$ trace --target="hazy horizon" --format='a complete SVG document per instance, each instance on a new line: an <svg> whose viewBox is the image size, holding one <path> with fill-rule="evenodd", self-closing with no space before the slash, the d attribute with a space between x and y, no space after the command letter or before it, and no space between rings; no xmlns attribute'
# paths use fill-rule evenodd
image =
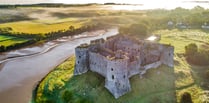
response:
<svg viewBox="0 0 209 103"><path fill-rule="evenodd" d="M143 9L153 9L158 8L169 9L173 9L177 7L181 7L185 8L190 9L196 6L200 6L205 8L209 8L209 1L201 0L139 0L141 1L132 0L124 1L126 0L120 1L122 0L107 0L103 1L99 0L87 0L89 1L83 0L0 0L0 5L4 5L9 4L13 5L14 4L31 4L48 3L55 3L72 4L79 4L96 3L100 4L109 3L118 3L135 4L142 4L144 5L137 8L141 8L140 7Z"/></svg>
<svg viewBox="0 0 209 103"><path fill-rule="evenodd" d="M119 3L134 4L148 4L148 3L152 4L157 2L160 3L177 3L188 2L186 3L191 2L207 3L209 4L209 0L208 1L206 0L139 0L141 1L131 0L126 1L124 0L107 0L103 1L99 0L87 0L89 1L83 0L0 0L0 4L30 4L45 3L58 3L73 4L80 4L93 3L97 3L101 4L106 3ZM155 5L157 5L156 3Z"/></svg>

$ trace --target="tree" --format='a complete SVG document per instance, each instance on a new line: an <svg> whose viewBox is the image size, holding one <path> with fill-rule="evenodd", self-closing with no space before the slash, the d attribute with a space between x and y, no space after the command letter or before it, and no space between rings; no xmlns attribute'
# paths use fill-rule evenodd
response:
<svg viewBox="0 0 209 103"><path fill-rule="evenodd" d="M193 43L190 44L186 46L185 47L185 52L186 58L188 61L189 62L196 65L206 66L209 65L208 60L209 62L209 50L208 50L204 48L200 48L198 49L197 45Z"/></svg>
<svg viewBox="0 0 209 103"><path fill-rule="evenodd" d="M206 77L209 81L209 70L207 70L205 74L205 79Z"/></svg>
<svg viewBox="0 0 209 103"><path fill-rule="evenodd" d="M191 9L191 11L196 12L200 12L204 11L204 8L200 6L195 6L195 7Z"/></svg>
<svg viewBox="0 0 209 103"><path fill-rule="evenodd" d="M122 34L126 34L134 36L141 38L145 38L146 37L148 33L148 29L147 25L146 25L142 23L137 23L139 24L131 24L131 25L126 27L124 26L119 28L119 33Z"/></svg>
<svg viewBox="0 0 209 103"><path fill-rule="evenodd" d="M148 31L147 32L148 28L145 24L139 23L141 24L133 24L130 26L131 30L130 29L130 34L135 35L147 35Z"/></svg>
<svg viewBox="0 0 209 103"><path fill-rule="evenodd" d="M71 103L73 98L73 92L68 90L64 90L62 97L63 101L66 103Z"/></svg>
<svg viewBox="0 0 209 103"><path fill-rule="evenodd" d="M69 28L70 31L74 31L75 30L74 26L71 25Z"/></svg>
<svg viewBox="0 0 209 103"><path fill-rule="evenodd" d="M185 54L186 56L190 56L194 55L198 52L198 48L196 44L194 43L190 43L189 45L185 46Z"/></svg>
<svg viewBox="0 0 209 103"><path fill-rule="evenodd" d="M5 51L5 46L1 45L0 46L0 52Z"/></svg>
<svg viewBox="0 0 209 103"><path fill-rule="evenodd" d="M180 103L193 103L191 97L190 93L186 92L184 92L181 97Z"/></svg>

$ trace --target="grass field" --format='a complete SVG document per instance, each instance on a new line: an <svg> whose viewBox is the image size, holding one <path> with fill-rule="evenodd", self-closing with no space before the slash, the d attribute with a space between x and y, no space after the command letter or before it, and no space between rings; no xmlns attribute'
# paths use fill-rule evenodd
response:
<svg viewBox="0 0 209 103"><path fill-rule="evenodd" d="M23 21L15 22L0 24L0 28L6 27L10 27L14 30L12 32L18 33L16 32L22 33L37 34L41 33L42 34L55 31L61 30L65 30L69 29L69 28L71 25L75 27L75 28L79 28L80 27L84 24L88 22L88 19L81 19L69 18L67 18L65 19L46 20L35 20Z"/></svg>
<svg viewBox="0 0 209 103"><path fill-rule="evenodd" d="M0 35L0 42L2 41L11 40L9 39L14 39L16 37L8 36Z"/></svg>
<svg viewBox="0 0 209 103"><path fill-rule="evenodd" d="M183 55L184 50L184 46L192 42L201 45L208 43L209 34L198 30L185 30L181 31L174 29L176 30L161 30L154 32L157 34L161 34L161 43L164 43L174 45L175 49L175 54L174 58L175 64L174 68L170 68L164 65L159 67L160 68L150 70L145 74L143 79L140 79L137 75L129 79L130 80L132 91L123 96L116 100L108 91L104 86L105 79L96 73L90 72L77 76L73 76L74 62L74 57L70 58L50 73L47 76L41 83L37 89L36 99L38 103L43 102L47 102L66 103L66 100L72 102L78 102L83 100L87 102L112 103L119 103L123 102L128 103L157 103L155 102L164 103L171 103L180 102L181 95L185 92L189 92L192 97L192 101L195 103L205 103L209 102L209 87L207 88L202 85L204 82L206 86L209 86L208 79L203 78L202 76L206 70L209 70L209 67L201 67L189 65L186 61ZM66 99L63 95L67 95Z"/></svg>
<svg viewBox="0 0 209 103"><path fill-rule="evenodd" d="M139 76L135 76L130 79L132 88L132 91L128 93L120 98L116 100L108 91L104 86L104 78L97 74L92 72L88 72L85 74L78 76L72 77L73 73L74 60L75 59L71 58L59 66L47 76L44 80L40 85L38 89L37 99L38 101L36 102L53 101L59 103L66 102L62 98L63 93L66 91L72 92L73 96L68 98L71 98L71 102L75 102L80 100L83 99L88 98L88 101L93 102L107 103L112 102L117 102L119 103L123 101L126 102L134 102L138 101L145 102L153 102L157 100L158 101L162 103L171 102L175 102L175 91L174 76L173 69L165 66L161 66L160 68L150 71L145 75L143 79L139 79L141 78ZM166 95L166 97L163 96Z"/></svg>
<svg viewBox="0 0 209 103"><path fill-rule="evenodd" d="M209 102L209 95L206 93L209 91L209 81L205 79L203 79L204 74L208 69L209 71L209 67L201 67L195 66L188 64L184 56L184 47L190 43L195 43L199 46L206 45L208 45L209 41L209 33L204 32L200 30L186 30L180 31L176 29L172 30L161 30L154 32L157 34L161 34L161 43L165 43L169 44L174 45L175 49L175 56L174 58L175 62L175 66L174 70L176 78L175 82L176 88L176 92L177 102L179 102L181 95L186 91L190 93L191 93L193 102L196 103L202 103L206 101L206 103ZM205 88L204 83L207 87Z"/></svg>
<svg viewBox="0 0 209 103"><path fill-rule="evenodd" d="M13 45L19 43L23 43L29 41L27 39L19 38L20 37L6 36L0 35L0 46L4 46L5 47Z"/></svg>

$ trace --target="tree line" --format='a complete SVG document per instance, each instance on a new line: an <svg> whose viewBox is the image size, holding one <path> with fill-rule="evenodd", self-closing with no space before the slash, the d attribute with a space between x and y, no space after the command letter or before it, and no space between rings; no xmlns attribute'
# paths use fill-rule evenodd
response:
<svg viewBox="0 0 209 103"><path fill-rule="evenodd" d="M198 49L198 46L194 43L190 43L189 45L185 46L185 55L188 62L192 64L203 66L209 66L209 49L199 47Z"/></svg>

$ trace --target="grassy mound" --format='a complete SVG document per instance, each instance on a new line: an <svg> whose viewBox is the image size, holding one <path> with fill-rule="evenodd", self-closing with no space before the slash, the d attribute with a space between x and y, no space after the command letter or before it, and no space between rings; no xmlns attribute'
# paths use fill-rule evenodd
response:
<svg viewBox="0 0 209 103"><path fill-rule="evenodd" d="M65 103L69 102L76 103L84 101L89 103L96 102L103 103L116 102L120 103L121 102L129 102L133 103L138 102L145 102L154 103L157 101L161 102L159 103L175 102L175 94L174 73L173 69L166 66L162 66L156 69L150 70L145 76L144 74L144 78L140 79L139 75L133 76L135 77L130 78L131 85L132 91L123 96L118 99L115 99L104 86L105 80L105 78L96 73L90 71L84 74L77 76L73 76L72 78L73 72L73 66L72 61L73 63L74 58L71 58L59 66L53 71L42 81L37 90L36 98L36 102L40 103L41 102L48 102ZM68 80L65 78L69 77ZM68 67L70 66L71 68Z"/></svg>

